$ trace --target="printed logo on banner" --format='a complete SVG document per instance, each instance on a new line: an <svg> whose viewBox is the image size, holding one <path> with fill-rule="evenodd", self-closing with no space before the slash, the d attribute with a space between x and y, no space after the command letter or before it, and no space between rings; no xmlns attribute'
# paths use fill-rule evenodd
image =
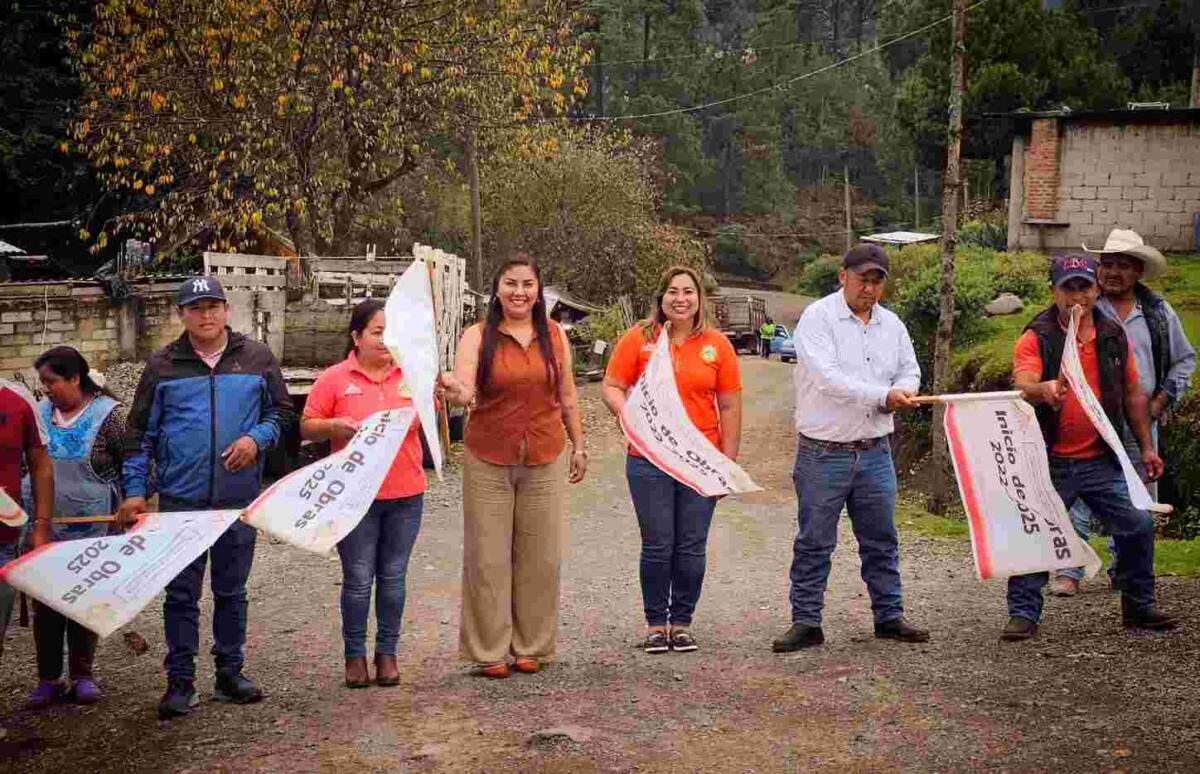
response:
<svg viewBox="0 0 1200 774"><path fill-rule="evenodd" d="M24 555L0 569L0 580L28 594L44 604L102 636L107 636L135 617L179 572L207 550L242 513L236 510L146 514L129 533L86 540L75 540L50 543Z"/></svg>
<svg viewBox="0 0 1200 774"><path fill-rule="evenodd" d="M400 448L417 414L412 407L375 412L362 422L359 430L346 447L283 478L262 494L247 508L245 518L247 522L292 545L320 553L328 552L359 523L372 503Z"/></svg>
<svg viewBox="0 0 1200 774"><path fill-rule="evenodd" d="M955 472L967 516L977 574L984 579L1083 566L1091 577L1101 567L1097 555L1077 534L1050 478L1045 445L1033 408L1020 399L985 400L953 400L953 396L946 396L945 426Z"/></svg>
<svg viewBox="0 0 1200 774"><path fill-rule="evenodd" d="M668 336L664 329L655 346L654 352L640 378L628 393L620 424L631 445L644 457L669 475L703 495L712 496L755 491L760 489L738 465L720 452L688 417L676 386Z"/></svg>

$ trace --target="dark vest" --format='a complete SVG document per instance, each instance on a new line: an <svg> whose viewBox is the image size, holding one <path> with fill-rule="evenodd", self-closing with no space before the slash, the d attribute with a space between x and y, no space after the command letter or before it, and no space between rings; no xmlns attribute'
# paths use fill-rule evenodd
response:
<svg viewBox="0 0 1200 774"><path fill-rule="evenodd" d="M1126 385L1126 363L1129 353L1127 338L1120 323L1093 308L1093 322L1096 332L1096 346L1099 368L1101 393L1099 397L1102 406L1114 428L1123 428L1125 423L1124 404ZM1034 332L1039 344L1039 351L1043 365L1041 381L1058 379L1065 340L1065 332L1059 324L1057 307L1051 305L1032 320L1025 328ZM1059 412L1043 404L1036 407L1037 418L1048 448L1054 445L1058 434Z"/></svg>
<svg viewBox="0 0 1200 774"><path fill-rule="evenodd" d="M1140 305L1150 334L1153 360L1155 392L1159 391L1165 381L1171 365L1170 360L1169 325L1166 314L1164 299L1139 282L1135 286L1134 290L1137 301Z"/></svg>

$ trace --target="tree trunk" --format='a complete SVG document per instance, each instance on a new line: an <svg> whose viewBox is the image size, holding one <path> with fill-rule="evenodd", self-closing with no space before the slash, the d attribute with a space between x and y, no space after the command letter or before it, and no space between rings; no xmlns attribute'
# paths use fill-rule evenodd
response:
<svg viewBox="0 0 1200 774"><path fill-rule="evenodd" d="M641 73L641 78L647 78L649 74L649 69L648 65L650 44L651 24L651 19L648 10L644 15L643 44L643 53Z"/></svg>
<svg viewBox="0 0 1200 774"><path fill-rule="evenodd" d="M601 54L600 32L601 26L599 15L597 15L596 26L595 63L596 72L595 79L596 86L595 90L597 101L597 116L605 116L604 95L605 91L604 76L604 72Z"/></svg>
<svg viewBox="0 0 1200 774"><path fill-rule="evenodd" d="M1198 31L1194 54L1189 107L1194 108L1200 108L1200 31Z"/></svg>
<svg viewBox="0 0 1200 774"><path fill-rule="evenodd" d="M941 255L941 276L939 288L939 319L935 337L933 392L938 393L946 391L955 304L955 247L961 185L960 155L962 134L962 109L965 73L966 0L954 0L953 29L954 40L951 64L951 83L949 109L949 129L943 197ZM936 404L931 432L934 491L929 494L928 509L934 513L944 513L955 491L943 425L945 406Z"/></svg>
<svg viewBox="0 0 1200 774"><path fill-rule="evenodd" d="M472 278L475 292L484 293L484 278L482 252L482 239L478 150L473 129L467 129L466 140L467 162L470 190L471 241Z"/></svg>

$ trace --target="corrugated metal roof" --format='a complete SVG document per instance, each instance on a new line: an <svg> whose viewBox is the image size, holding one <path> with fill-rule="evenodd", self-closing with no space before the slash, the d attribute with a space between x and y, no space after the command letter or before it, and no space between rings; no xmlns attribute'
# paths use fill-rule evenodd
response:
<svg viewBox="0 0 1200 774"><path fill-rule="evenodd" d="M861 241L895 245L903 245L933 241L939 239L939 235L919 232L897 231L863 236Z"/></svg>
<svg viewBox="0 0 1200 774"><path fill-rule="evenodd" d="M9 243L0 240L0 255L13 255L24 254L25 250Z"/></svg>
<svg viewBox="0 0 1200 774"><path fill-rule="evenodd" d="M984 117L1002 117L1023 120L1042 118L1060 118L1068 120L1108 120L1127 123L1174 121L1189 119L1194 120L1200 119L1200 108L1182 107L1170 108L1144 107L1136 109L1096 110L1080 109L1064 109L1040 111L1020 111L997 113L985 113Z"/></svg>

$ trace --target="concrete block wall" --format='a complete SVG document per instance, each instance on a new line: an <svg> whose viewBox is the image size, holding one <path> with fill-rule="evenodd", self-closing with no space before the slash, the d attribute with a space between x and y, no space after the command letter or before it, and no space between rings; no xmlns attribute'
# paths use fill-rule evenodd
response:
<svg viewBox="0 0 1200 774"><path fill-rule="evenodd" d="M172 312L175 289L175 283L143 283L135 287L136 298L120 304L111 301L98 283L89 281L0 284L0 376L22 371L28 379L33 377L32 363L39 354L54 346L65 344L80 349L92 367L99 369L124 358L142 357L180 333L181 327Z"/></svg>
<svg viewBox="0 0 1200 774"><path fill-rule="evenodd" d="M1120 123L1083 119L1034 119L1030 147L1025 153L1024 217L1062 221L1062 226L1040 226L1009 223L1019 229L1017 244L1022 249L1075 250L1083 243L1099 246L1112 228L1132 229L1160 250L1179 251L1197 250L1194 219L1200 211L1200 120L1146 123ZM1028 167L1045 161L1046 149L1034 155L1037 139L1049 136L1044 129L1039 136L1037 126L1045 121L1059 124L1057 184L1053 207L1048 206L1043 188L1037 187L1037 176ZM1039 246L1039 230L1043 240Z"/></svg>

